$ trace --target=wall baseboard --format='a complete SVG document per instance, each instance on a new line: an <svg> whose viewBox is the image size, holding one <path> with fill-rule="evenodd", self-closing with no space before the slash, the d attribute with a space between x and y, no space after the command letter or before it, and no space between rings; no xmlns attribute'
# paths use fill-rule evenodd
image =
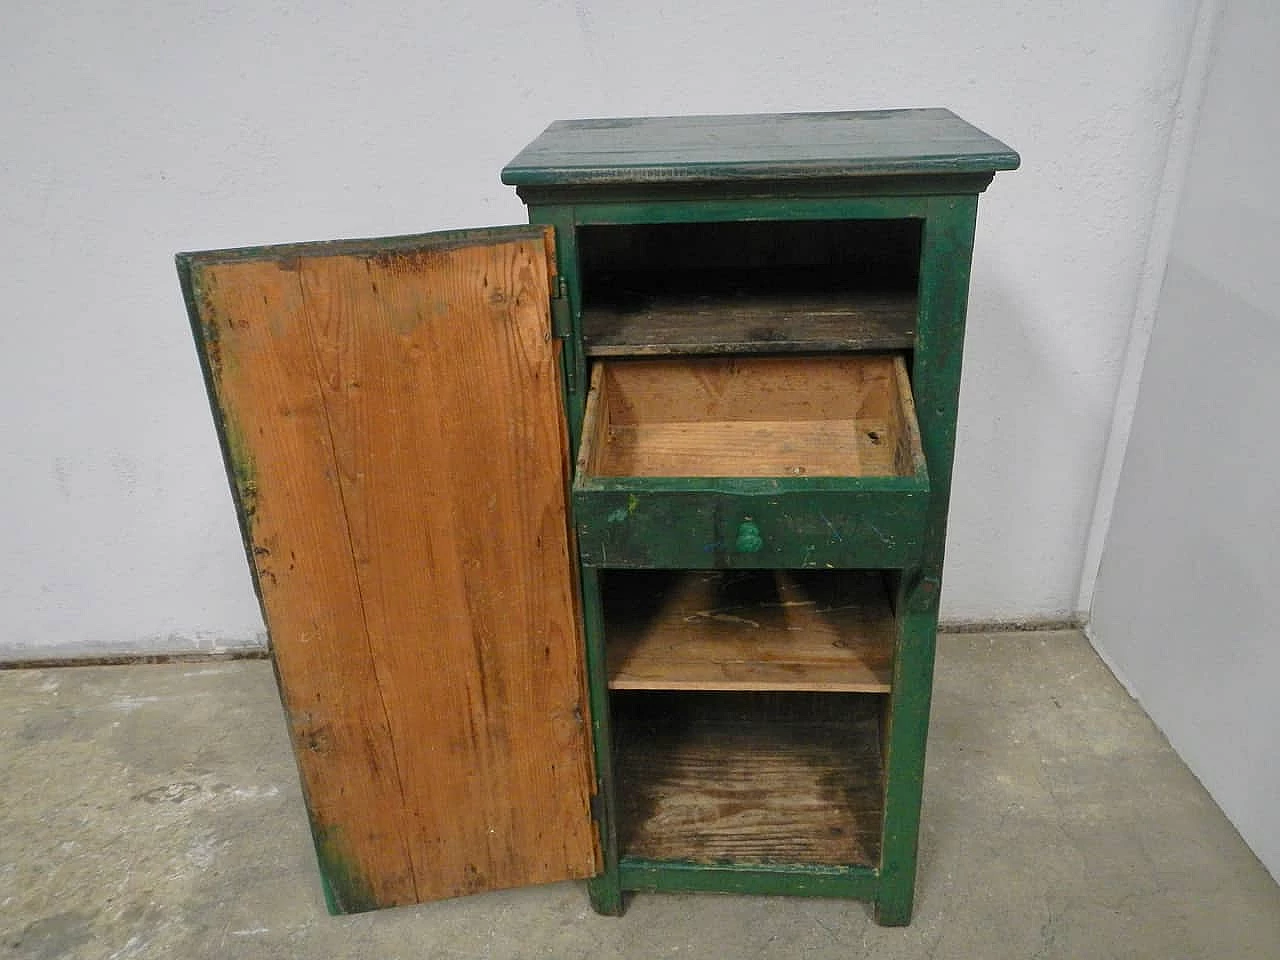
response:
<svg viewBox="0 0 1280 960"><path fill-rule="evenodd" d="M141 665L159 664L216 662L240 660L265 660L271 657L269 648L258 646L248 646L229 650L197 651L185 653L141 652L57 656L53 655L8 659L0 659L0 671L8 670ZM1007 620L964 620L939 622L939 634L1016 633L1043 631L1079 630L1084 627L1084 619L1080 617L1061 618L1030 618Z"/></svg>
<svg viewBox="0 0 1280 960"><path fill-rule="evenodd" d="M1070 617L1040 618L1019 618L1007 620L972 620L940 621L938 628L939 634L1010 633L1049 631L1080 630L1085 626L1085 618L1078 616Z"/></svg>
<svg viewBox="0 0 1280 960"><path fill-rule="evenodd" d="M130 653L53 656L0 660L0 670L36 669L75 667L123 666L148 664L195 663L240 660L260 660L269 659L270 651L263 647L246 647L233 650L213 651L200 651L188 653Z"/></svg>

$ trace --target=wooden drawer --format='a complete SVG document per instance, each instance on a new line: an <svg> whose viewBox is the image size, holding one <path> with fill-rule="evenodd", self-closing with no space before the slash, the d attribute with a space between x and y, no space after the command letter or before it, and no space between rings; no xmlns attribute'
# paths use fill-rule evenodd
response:
<svg viewBox="0 0 1280 960"><path fill-rule="evenodd" d="M905 364L899 355L848 355L816 357L729 357L604 361L594 366L573 492L579 548L585 564L603 567L769 568L906 566L919 555L928 498L928 481Z"/></svg>

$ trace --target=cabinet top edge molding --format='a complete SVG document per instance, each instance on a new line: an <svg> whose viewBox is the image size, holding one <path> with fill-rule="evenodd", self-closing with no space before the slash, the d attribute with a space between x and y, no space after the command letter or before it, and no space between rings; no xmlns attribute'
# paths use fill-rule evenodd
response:
<svg viewBox="0 0 1280 960"><path fill-rule="evenodd" d="M533 186L593 184L641 184L721 180L806 180L844 177L992 173L1019 167L1018 153L944 108L838 112L564 120L553 122L502 170L502 181L508 185Z"/></svg>

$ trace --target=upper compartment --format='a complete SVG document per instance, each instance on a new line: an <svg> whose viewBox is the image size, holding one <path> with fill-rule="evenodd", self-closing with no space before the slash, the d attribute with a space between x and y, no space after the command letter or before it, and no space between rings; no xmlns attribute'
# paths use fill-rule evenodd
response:
<svg viewBox="0 0 1280 960"><path fill-rule="evenodd" d="M582 226L578 228L583 344L588 356L911 349L915 334L922 220L916 219L662 223Z"/></svg>

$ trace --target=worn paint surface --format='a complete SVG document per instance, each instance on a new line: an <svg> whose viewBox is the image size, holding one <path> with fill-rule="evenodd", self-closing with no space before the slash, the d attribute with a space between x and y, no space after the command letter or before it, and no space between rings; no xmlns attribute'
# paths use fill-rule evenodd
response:
<svg viewBox="0 0 1280 960"><path fill-rule="evenodd" d="M573 507L586 601L587 661L594 706L607 706L604 627L599 614L598 568L864 567L897 570L898 637L892 690L885 719L886 784L881 866L833 875L807 873L803 868L741 872L733 867L621 860L617 851L609 730L597 728L596 753L604 815L605 871L591 884L592 902L604 914L620 911L622 890L711 890L849 896L875 900L879 921L891 925L909 922L912 907L923 766L927 736L940 577L944 552L967 292L977 197L997 170L1017 167L1018 156L996 140L941 160L916 144L915 160L904 160L900 176L886 176L884 158L846 156L841 165L814 157L770 155L757 169L746 171L731 137L727 153L710 141L703 156L678 141L686 132L639 147L635 157L573 158L572 138L596 133L569 125L552 128L505 172L530 207L530 222L555 225L571 308L574 376L566 395L573 445L580 446L587 369L582 343L582 288L576 226L587 224L687 223L736 220L917 219L923 222L918 311L910 371L923 452L914 477L886 478L675 479L575 477Z"/></svg>
<svg viewBox="0 0 1280 960"><path fill-rule="evenodd" d="M344 830L341 825L313 825L313 839L320 867L322 887L327 907L332 914L364 912L378 908L380 904L376 890L361 873L343 837Z"/></svg>
<svg viewBox="0 0 1280 960"><path fill-rule="evenodd" d="M878 877L876 868L867 866L829 867L813 865L758 865L710 864L675 861L658 861L627 857L621 862L620 873L622 882L627 890L662 892L692 892L699 891L766 895L842 897L872 900L876 894Z"/></svg>
<svg viewBox="0 0 1280 960"><path fill-rule="evenodd" d="M595 489L580 481L573 491L579 550L583 563L599 567L768 568L862 567L885 568L906 566L922 549L929 495L926 484L896 483L897 489L865 489L857 479L826 485L813 481L786 481L791 488L781 493L772 482L762 481L757 494L727 491L745 487L729 482L721 493L715 483L636 477L635 483L654 479L640 496L626 490L627 481L619 481L620 490ZM627 505L635 498L635 510Z"/></svg>
<svg viewBox="0 0 1280 960"><path fill-rule="evenodd" d="M503 182L520 186L738 181L743 180L802 180L930 173L985 173L1018 167L1019 156L1008 147L965 122L947 109L920 109L753 115L629 118L559 121L551 125L503 169Z"/></svg>

